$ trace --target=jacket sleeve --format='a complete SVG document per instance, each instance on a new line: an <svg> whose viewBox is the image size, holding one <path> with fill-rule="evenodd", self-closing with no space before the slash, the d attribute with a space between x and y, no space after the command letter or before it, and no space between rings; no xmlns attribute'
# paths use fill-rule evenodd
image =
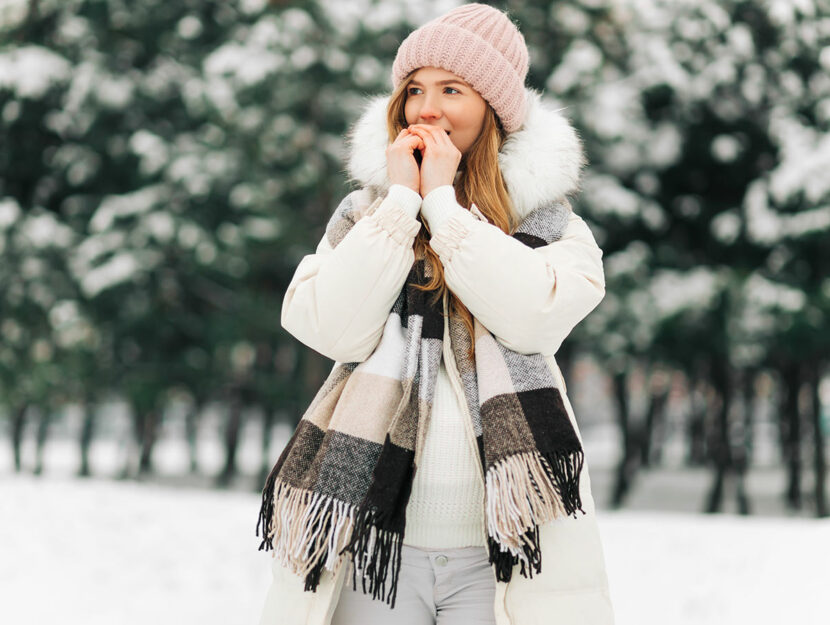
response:
<svg viewBox="0 0 830 625"><path fill-rule="evenodd" d="M506 347L523 354L540 353L547 356L555 353L573 328L599 304L606 293L601 251L585 221L572 211L562 238L542 247L531 248L486 221L481 221L455 201L454 193L439 191L440 187L425 197L422 210L431 231L430 245L443 262L446 283L477 319Z"/></svg>
<svg viewBox="0 0 830 625"><path fill-rule="evenodd" d="M414 204L411 196L390 192L369 207L344 236L339 236L335 224L345 202L358 201L360 189L344 199L313 254L306 255L299 264L284 296L281 312L281 326L307 346L336 362L362 362L372 353L380 340L388 317L414 262L413 240L422 225L415 216L420 208L420 196Z"/></svg>

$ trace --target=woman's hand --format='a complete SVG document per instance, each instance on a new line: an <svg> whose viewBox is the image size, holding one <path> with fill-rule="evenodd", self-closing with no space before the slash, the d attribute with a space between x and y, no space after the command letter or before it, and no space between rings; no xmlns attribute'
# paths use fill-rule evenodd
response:
<svg viewBox="0 0 830 625"><path fill-rule="evenodd" d="M401 184L419 193L421 177L418 164L414 156L414 150L419 149L423 151L424 147L423 139L405 128L401 131L397 137L386 149L387 168L391 184Z"/></svg>
<svg viewBox="0 0 830 625"><path fill-rule="evenodd" d="M423 198L431 191L440 186L453 184L456 172L462 156L460 152L449 138L445 130L439 127L425 124L414 124L409 126L410 133L421 138L424 144L422 161L420 171L420 194Z"/></svg>

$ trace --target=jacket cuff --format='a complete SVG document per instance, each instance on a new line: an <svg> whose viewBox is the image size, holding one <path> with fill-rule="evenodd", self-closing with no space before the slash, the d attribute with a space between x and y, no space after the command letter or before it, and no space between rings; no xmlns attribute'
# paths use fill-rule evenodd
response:
<svg viewBox="0 0 830 625"><path fill-rule="evenodd" d="M365 216L367 217L399 244L403 246L411 246L413 239L420 229L422 225L420 221L405 210L403 206L387 193L386 197L378 196L372 204L366 210Z"/></svg>
<svg viewBox="0 0 830 625"><path fill-rule="evenodd" d="M432 236L436 233L449 218L461 212L469 212L457 203L454 187L448 184L440 186L432 190L424 198L421 208L421 212L427 220Z"/></svg>
<svg viewBox="0 0 830 625"><path fill-rule="evenodd" d="M390 187L386 197L378 208L379 211L385 210L390 204L396 205L403 209L408 215L414 219L416 218L421 208L422 200L420 194L406 186L399 184L392 184Z"/></svg>

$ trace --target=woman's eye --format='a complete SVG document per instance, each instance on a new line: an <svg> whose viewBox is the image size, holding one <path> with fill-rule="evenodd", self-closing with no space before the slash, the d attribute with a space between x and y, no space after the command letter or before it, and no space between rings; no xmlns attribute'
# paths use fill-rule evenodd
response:
<svg viewBox="0 0 830 625"><path fill-rule="evenodd" d="M406 90L408 95L418 95L418 92L420 92L420 88L414 87L410 87ZM451 94L461 93L458 89L451 87L445 87L445 92L448 91L452 92Z"/></svg>

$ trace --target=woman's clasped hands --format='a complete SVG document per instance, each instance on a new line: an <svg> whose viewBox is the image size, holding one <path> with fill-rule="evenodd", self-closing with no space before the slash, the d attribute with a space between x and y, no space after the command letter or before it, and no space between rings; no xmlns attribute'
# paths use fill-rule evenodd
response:
<svg viewBox="0 0 830 625"><path fill-rule="evenodd" d="M445 130L437 126L422 124L413 124L401 131L396 139L388 146L386 153L390 183L404 185L419 193L422 198L434 189L440 186L453 184L456 172L461 159L461 153L452 142ZM414 155L414 150L421 150L422 156L420 169Z"/></svg>

